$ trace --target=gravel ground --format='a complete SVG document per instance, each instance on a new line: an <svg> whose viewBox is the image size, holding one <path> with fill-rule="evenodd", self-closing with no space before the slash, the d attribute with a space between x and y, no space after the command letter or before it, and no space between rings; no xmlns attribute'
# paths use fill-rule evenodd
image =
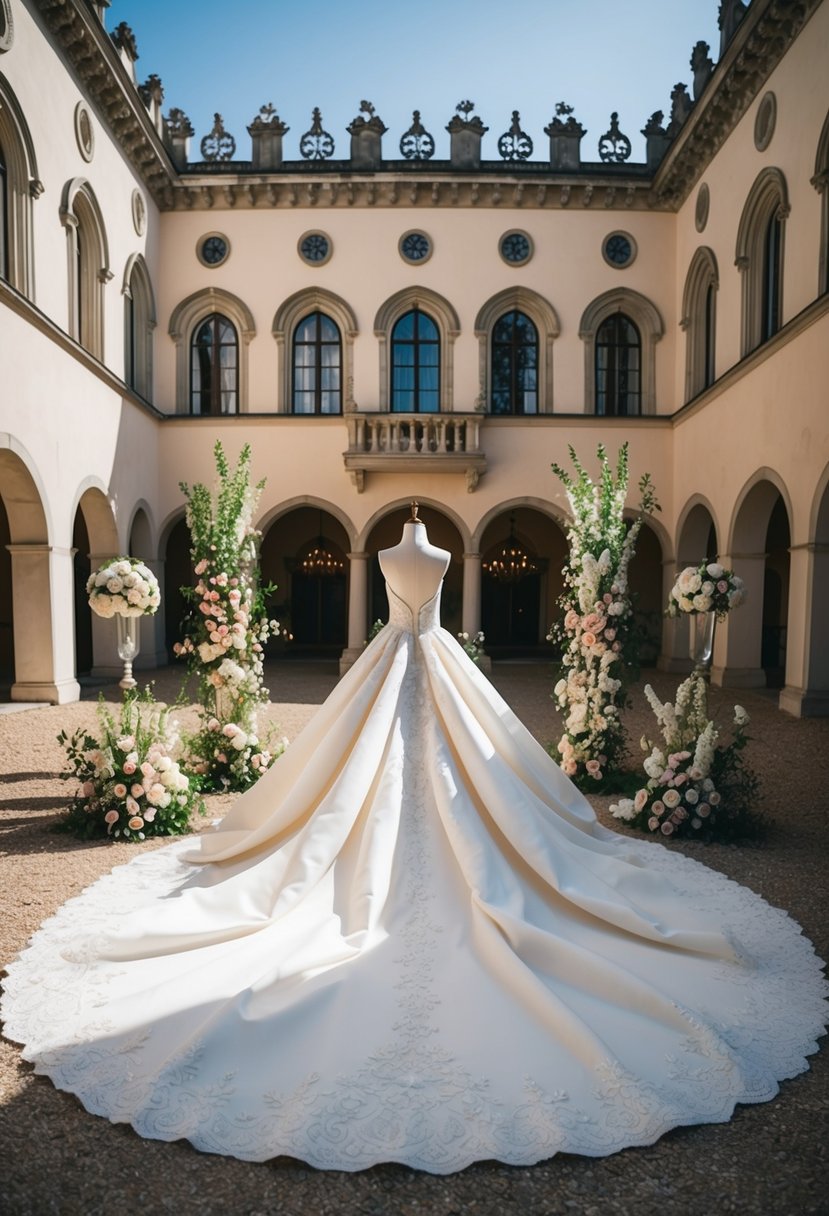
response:
<svg viewBox="0 0 829 1216"><path fill-rule="evenodd" d="M829 1215L829 1052L812 1057L810 1072L786 1083L774 1103L739 1107L730 1123L677 1129L652 1146L596 1160L562 1155L535 1167L517 1168L484 1162L450 1177L435 1177L390 1164L357 1174L316 1171L287 1158L259 1165L198 1153L187 1144L141 1140L127 1125L113 1125L84 1111L75 1097L59 1091L20 1060L18 1048L0 1041L0 1213L8 1216L142 1212L234 1216L502 1216L530 1213L534 1216L709 1216L710 1212L755 1216ZM0 715L0 964L10 961L46 916L108 869L155 845L87 844L48 831L67 801L68 787L57 778L63 755L54 738L60 729L93 724L95 688L80 703ZM670 843L750 887L797 918L823 958L829 951L826 824L829 781L829 720L797 721L779 713L772 695L745 691L724 698L714 689L712 704L741 702L753 717L748 757L762 778L761 806L771 822L764 844L747 847ZM276 698L267 716L292 739L337 681L333 663L275 664L268 681ZM557 722L550 698L551 670L546 664L496 664L493 682L541 742L557 736ZM639 686L627 718L632 740L654 724ZM176 670L157 672L156 697L174 699L180 677ZM213 796L208 818L193 825L198 832L232 800ZM675 680L647 672L662 698L671 694ZM618 828L606 811L610 798L593 798L602 821ZM177 715L186 726L195 712L187 707ZM118 696L114 686L102 689L109 701Z"/></svg>

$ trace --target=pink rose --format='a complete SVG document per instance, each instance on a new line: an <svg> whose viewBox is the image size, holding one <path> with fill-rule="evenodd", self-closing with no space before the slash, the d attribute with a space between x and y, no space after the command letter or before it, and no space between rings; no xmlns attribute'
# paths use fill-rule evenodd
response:
<svg viewBox="0 0 829 1216"><path fill-rule="evenodd" d="M581 642L584 647L592 647L596 642L596 637L594 633L588 630L582 634Z"/></svg>
<svg viewBox="0 0 829 1216"><path fill-rule="evenodd" d="M116 798L122 799L126 797L127 789L123 783L117 783L112 790Z"/></svg>
<svg viewBox="0 0 829 1216"><path fill-rule="evenodd" d="M727 581L723 580L719 580L716 585L717 591L721 593L726 593L728 589L728 585Z"/></svg>
<svg viewBox="0 0 829 1216"><path fill-rule="evenodd" d="M206 571L208 565L207 560L203 558L197 564L194 568L194 572L196 575L200 575Z"/></svg>
<svg viewBox="0 0 829 1216"><path fill-rule="evenodd" d="M669 821L666 821L661 824L661 831L664 835L669 836L674 833L674 824Z"/></svg>
<svg viewBox="0 0 829 1216"><path fill-rule="evenodd" d="M227 761L226 754L222 752L215 752L215 759L221 763L226 763Z"/></svg>
<svg viewBox="0 0 829 1216"><path fill-rule="evenodd" d="M634 807L637 812L640 812L644 807L648 799L648 791L645 789L641 789L636 792L634 800Z"/></svg>
<svg viewBox="0 0 829 1216"><path fill-rule="evenodd" d="M667 789L663 796L663 801L666 807L672 809L676 807L680 800L680 794L674 789Z"/></svg>
<svg viewBox="0 0 829 1216"><path fill-rule="evenodd" d="M708 795L708 800L711 806L715 806L719 804L721 800L721 795L715 791L713 791Z"/></svg>
<svg viewBox="0 0 829 1216"><path fill-rule="evenodd" d="M674 780L674 786L680 786L685 783L688 779L688 773L682 772L677 774Z"/></svg>
<svg viewBox="0 0 829 1216"><path fill-rule="evenodd" d="M616 637L616 630L613 628L606 628L605 631L605 637L607 641L613 641Z"/></svg>
<svg viewBox="0 0 829 1216"><path fill-rule="evenodd" d="M145 822L150 823L154 820L156 813L156 809L153 807L149 807L144 813L143 817Z"/></svg>
<svg viewBox="0 0 829 1216"><path fill-rule="evenodd" d="M573 776L577 771L578 766L576 761L572 759L569 759L563 762L562 767L566 775Z"/></svg>
<svg viewBox="0 0 829 1216"><path fill-rule="evenodd" d="M707 803L700 803L697 807L697 813L701 818L705 818L709 816L710 812L710 805Z"/></svg>
<svg viewBox="0 0 829 1216"><path fill-rule="evenodd" d="M656 831L660 826L660 820L656 817L651 817L648 821L648 828L652 831Z"/></svg>
<svg viewBox="0 0 829 1216"><path fill-rule="evenodd" d="M222 729L223 735L231 739L239 733L239 727L233 723L227 723Z"/></svg>
<svg viewBox="0 0 829 1216"><path fill-rule="evenodd" d="M591 776L598 777L600 774L600 765L597 759L591 759L587 761L585 766L587 771Z"/></svg>
<svg viewBox="0 0 829 1216"><path fill-rule="evenodd" d="M140 798L144 794L145 790L143 785L139 783L134 783L131 787L130 792L133 798Z"/></svg>
<svg viewBox="0 0 829 1216"><path fill-rule="evenodd" d="M130 818L128 825L131 830L138 831L144 826L144 819L137 815Z"/></svg>
<svg viewBox="0 0 829 1216"><path fill-rule="evenodd" d="M652 805L652 810L655 816L661 816L666 808L664 804L661 800L656 800Z"/></svg>
<svg viewBox="0 0 829 1216"><path fill-rule="evenodd" d="M132 797L128 796L126 802L127 809L130 815L136 816L140 813L140 808L137 802Z"/></svg>
<svg viewBox="0 0 829 1216"><path fill-rule="evenodd" d="M574 630L580 619L577 613L572 609L567 612L564 621L564 625L567 630L570 631Z"/></svg>
<svg viewBox="0 0 829 1216"><path fill-rule="evenodd" d="M109 810L104 817L107 824L111 825L117 822L119 817L119 812L113 810Z"/></svg>
<svg viewBox="0 0 829 1216"><path fill-rule="evenodd" d="M615 653L619 653L622 648L620 642L614 641L612 645L612 649Z"/></svg>
<svg viewBox="0 0 829 1216"><path fill-rule="evenodd" d="M135 773L136 769L136 764L131 761L127 761L122 765L123 771L126 775L131 775Z"/></svg>
<svg viewBox="0 0 829 1216"><path fill-rule="evenodd" d="M83 783L82 790L83 796L87 798L91 797L94 793L94 783L91 781L87 781Z"/></svg>
<svg viewBox="0 0 829 1216"><path fill-rule="evenodd" d="M603 602L606 604L610 604L613 600L613 596L609 593L605 593L603 597Z"/></svg>
<svg viewBox="0 0 829 1216"><path fill-rule="evenodd" d="M207 729L211 731L219 730L220 726L219 721L215 718L211 718L207 724Z"/></svg>

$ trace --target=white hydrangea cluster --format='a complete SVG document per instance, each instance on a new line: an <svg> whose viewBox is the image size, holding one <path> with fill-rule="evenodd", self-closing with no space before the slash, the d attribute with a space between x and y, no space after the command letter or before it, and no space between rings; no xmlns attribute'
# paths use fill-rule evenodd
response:
<svg viewBox="0 0 829 1216"><path fill-rule="evenodd" d="M156 577L142 561L126 557L120 557L104 565L90 575L86 585L90 608L98 615L107 619L116 615L135 616L155 613L160 605L160 591Z"/></svg>

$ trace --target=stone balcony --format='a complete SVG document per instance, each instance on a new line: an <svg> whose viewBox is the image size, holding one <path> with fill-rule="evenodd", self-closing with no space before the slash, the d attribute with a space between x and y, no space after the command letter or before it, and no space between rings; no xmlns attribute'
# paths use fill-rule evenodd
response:
<svg viewBox="0 0 829 1216"><path fill-rule="evenodd" d="M413 472L464 473L468 491L473 492L486 468L486 458L481 446L482 415L478 413L424 414L354 413L346 416L348 431L348 449L343 453L344 463L358 492L364 491L366 475L371 472Z"/></svg>

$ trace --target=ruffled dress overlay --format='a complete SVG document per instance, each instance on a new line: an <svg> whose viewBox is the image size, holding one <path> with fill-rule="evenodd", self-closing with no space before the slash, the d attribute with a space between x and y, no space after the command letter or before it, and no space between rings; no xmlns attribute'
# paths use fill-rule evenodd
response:
<svg viewBox="0 0 829 1216"><path fill-rule="evenodd" d="M390 620L272 770L237 802L216 832L134 858L64 905L9 968L3 1003L6 1033L56 1086L77 1094L87 1109L157 1139L186 1138L201 1150L261 1161L285 1153L318 1167L354 1170L391 1161L442 1174L482 1158L527 1165L562 1151L597 1156L652 1142L673 1126L728 1120L737 1102L762 1102L775 1096L779 1081L803 1071L827 1020L821 964L795 922L744 887L662 845L625 839L601 827L587 803L439 622L440 583L449 555L428 545L424 525L409 523L402 544L380 556L389 589Z"/></svg>

